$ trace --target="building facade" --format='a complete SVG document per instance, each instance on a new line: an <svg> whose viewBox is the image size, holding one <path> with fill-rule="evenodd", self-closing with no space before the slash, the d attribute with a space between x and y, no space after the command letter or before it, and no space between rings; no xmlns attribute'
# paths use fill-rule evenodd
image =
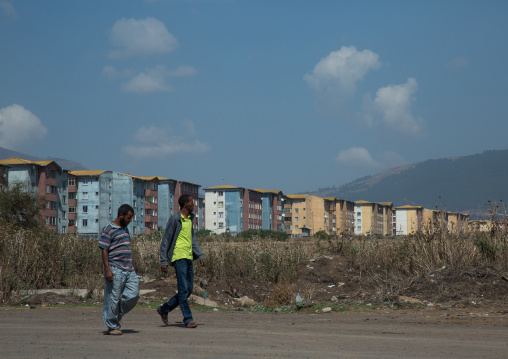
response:
<svg viewBox="0 0 508 359"><path fill-rule="evenodd" d="M393 232L393 204L389 202L378 202L356 201L355 204L354 216L355 228L354 233L357 235L391 235Z"/></svg>

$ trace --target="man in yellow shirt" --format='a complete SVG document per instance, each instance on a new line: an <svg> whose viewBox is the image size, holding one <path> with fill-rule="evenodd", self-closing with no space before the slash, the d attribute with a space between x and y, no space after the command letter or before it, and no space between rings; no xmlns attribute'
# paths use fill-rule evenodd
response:
<svg viewBox="0 0 508 359"><path fill-rule="evenodd" d="M194 204L193 198L189 194L184 194L179 197L178 201L180 208L180 212L170 217L161 241L160 250L161 272L168 272L168 265L174 266L177 279L177 285L178 293L167 302L156 309L164 324L168 325L168 313L177 307L180 306L184 319L184 323L187 328L194 328L198 326L193 320L192 314L188 302L188 298L191 294L193 290L193 279L194 275L193 262L194 259L199 259L201 267L206 264L202 251L194 234L193 222L194 216L193 212Z"/></svg>

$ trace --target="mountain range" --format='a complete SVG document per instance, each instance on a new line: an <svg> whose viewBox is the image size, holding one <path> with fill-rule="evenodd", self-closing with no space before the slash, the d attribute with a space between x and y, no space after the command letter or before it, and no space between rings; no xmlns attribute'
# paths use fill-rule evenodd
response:
<svg viewBox="0 0 508 359"><path fill-rule="evenodd" d="M490 150L479 154L451 158L433 159L405 165L380 172L374 175L361 178L339 187L323 188L311 193L323 197L335 197L352 201L365 200L371 202L392 202L394 206L411 205L417 205L429 209L439 209L457 212L469 213L471 218L483 217L487 214L490 207L487 201L495 202L503 207L503 200L508 200L508 150Z"/></svg>

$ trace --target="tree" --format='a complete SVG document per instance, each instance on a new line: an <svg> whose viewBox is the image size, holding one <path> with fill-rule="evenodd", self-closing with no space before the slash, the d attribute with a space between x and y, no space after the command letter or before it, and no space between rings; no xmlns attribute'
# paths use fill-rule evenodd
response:
<svg viewBox="0 0 508 359"><path fill-rule="evenodd" d="M20 227L29 228L37 227L38 223L37 217L39 212L43 207L44 202L42 198L28 189L26 186L21 183L14 183L7 188L0 190L0 224L12 224Z"/></svg>

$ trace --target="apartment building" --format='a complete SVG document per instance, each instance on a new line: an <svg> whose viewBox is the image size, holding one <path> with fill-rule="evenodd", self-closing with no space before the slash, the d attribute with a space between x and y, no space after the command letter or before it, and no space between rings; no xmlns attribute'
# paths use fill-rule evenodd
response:
<svg viewBox="0 0 508 359"><path fill-rule="evenodd" d="M326 232L331 235L338 235L344 233L354 233L354 202L353 202L332 197L324 197L325 213L325 222Z"/></svg>
<svg viewBox="0 0 508 359"><path fill-rule="evenodd" d="M68 172L60 167L55 161L32 161L16 158L11 158L0 161L0 166L2 166L3 180L3 185L8 186L17 183L21 184L34 193L44 198L44 207L39 213L39 220L55 230L61 233L68 231L68 201L67 188Z"/></svg>
<svg viewBox="0 0 508 359"><path fill-rule="evenodd" d="M467 232L468 228L468 214L459 213L453 212L447 212L447 216L448 220L447 226L449 233L462 233Z"/></svg>
<svg viewBox="0 0 508 359"><path fill-rule="evenodd" d="M422 229L423 223L423 206L414 206L406 205L404 206L395 207L393 213L394 221L393 235L404 235L413 234Z"/></svg>
<svg viewBox="0 0 508 359"><path fill-rule="evenodd" d="M311 236L320 231L326 231L328 222L325 211L325 199L314 195L304 194L295 194L293 195L284 195L284 227L286 232L293 236Z"/></svg>
<svg viewBox="0 0 508 359"><path fill-rule="evenodd" d="M140 234L145 233L145 222L144 218L145 204L145 181L141 178L117 172L104 170L95 171L87 170L85 171L71 171L69 181L69 195L76 207L71 209L72 217L76 228L73 232L85 236L91 236L96 237L108 223L116 218L118 209L124 203L131 204L135 212L134 217L128 227L131 234Z"/></svg>
<svg viewBox="0 0 508 359"><path fill-rule="evenodd" d="M358 235L391 235L393 232L393 204L390 202L379 202L355 201L354 217L355 227L354 233Z"/></svg>
<svg viewBox="0 0 508 359"><path fill-rule="evenodd" d="M492 222L489 220L472 220L468 221L468 229L469 231L478 232L486 232L491 230L492 226Z"/></svg>
<svg viewBox="0 0 508 359"><path fill-rule="evenodd" d="M262 229L268 230L279 231L283 231L282 206L282 199L283 195L282 191L272 190L266 190L257 188L253 190L260 193L261 193L262 209Z"/></svg>
<svg viewBox="0 0 508 359"><path fill-rule="evenodd" d="M209 187L205 188L205 229L210 230L218 234L228 232L233 234L250 229L262 229L262 193L258 191L230 185L220 185L222 186Z"/></svg>

